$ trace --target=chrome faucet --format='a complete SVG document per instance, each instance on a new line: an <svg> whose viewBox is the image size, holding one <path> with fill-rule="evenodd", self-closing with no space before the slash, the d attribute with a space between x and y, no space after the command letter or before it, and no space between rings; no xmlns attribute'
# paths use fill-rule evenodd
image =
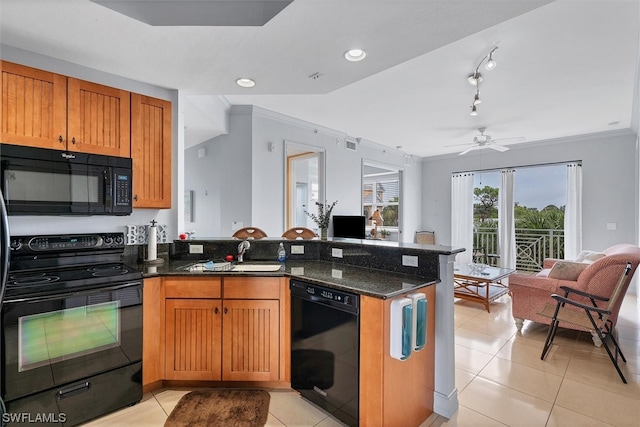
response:
<svg viewBox="0 0 640 427"><path fill-rule="evenodd" d="M249 250L250 246L250 242L247 240L243 240L238 246L238 253L237 262L242 264L243 260L243 256L246 251Z"/></svg>

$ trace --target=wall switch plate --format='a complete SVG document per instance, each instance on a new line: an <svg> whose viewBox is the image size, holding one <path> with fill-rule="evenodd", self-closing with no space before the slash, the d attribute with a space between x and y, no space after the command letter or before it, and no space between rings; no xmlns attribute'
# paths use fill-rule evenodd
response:
<svg viewBox="0 0 640 427"><path fill-rule="evenodd" d="M300 276L304 275L304 267L292 267L291 270L291 275L300 275Z"/></svg>
<svg viewBox="0 0 640 427"><path fill-rule="evenodd" d="M192 254L203 254L203 245L199 245L191 244L189 246L189 253Z"/></svg>
<svg viewBox="0 0 640 427"><path fill-rule="evenodd" d="M418 257L416 256L402 255L402 265L405 266L418 267Z"/></svg>
<svg viewBox="0 0 640 427"><path fill-rule="evenodd" d="M616 230L617 228L617 223L607 223L606 225L606 229L609 230Z"/></svg>
<svg viewBox="0 0 640 427"><path fill-rule="evenodd" d="M342 270L338 269L332 269L332 276L333 278L342 279Z"/></svg>
<svg viewBox="0 0 640 427"><path fill-rule="evenodd" d="M291 245L291 254L304 254L304 245Z"/></svg>
<svg viewBox="0 0 640 427"><path fill-rule="evenodd" d="M341 258L343 257L343 250L339 248L332 248L332 257Z"/></svg>

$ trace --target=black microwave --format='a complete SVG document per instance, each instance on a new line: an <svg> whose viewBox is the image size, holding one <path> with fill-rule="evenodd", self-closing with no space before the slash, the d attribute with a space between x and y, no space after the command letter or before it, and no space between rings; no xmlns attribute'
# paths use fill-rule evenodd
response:
<svg viewBox="0 0 640 427"><path fill-rule="evenodd" d="M0 158L2 182L1 187L7 209L8 215L129 215L132 211L132 160L128 158L28 147L5 144L0 144Z"/></svg>

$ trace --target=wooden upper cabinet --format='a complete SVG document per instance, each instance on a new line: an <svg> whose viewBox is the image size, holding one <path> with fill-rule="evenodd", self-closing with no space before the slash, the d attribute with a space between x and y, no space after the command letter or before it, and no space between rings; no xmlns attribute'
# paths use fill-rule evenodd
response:
<svg viewBox="0 0 640 427"><path fill-rule="evenodd" d="M134 192L133 208L171 208L171 102L133 93L131 97L131 145L132 149Z"/></svg>
<svg viewBox="0 0 640 427"><path fill-rule="evenodd" d="M1 78L0 96L1 142L12 144L54 149L65 149L66 127L66 108L67 80L64 76L0 60ZM61 142L60 136L64 137Z"/></svg>
<svg viewBox="0 0 640 427"><path fill-rule="evenodd" d="M2 142L28 146L125 157L130 157L130 92L80 80L0 60L2 78L0 115L2 119Z"/></svg>
<svg viewBox="0 0 640 427"><path fill-rule="evenodd" d="M67 88L67 150L123 157L130 157L131 153L130 134L130 92L68 77Z"/></svg>

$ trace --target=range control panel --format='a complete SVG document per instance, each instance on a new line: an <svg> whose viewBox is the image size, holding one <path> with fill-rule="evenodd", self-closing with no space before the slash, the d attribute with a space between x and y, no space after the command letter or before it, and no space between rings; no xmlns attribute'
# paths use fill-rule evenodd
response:
<svg viewBox="0 0 640 427"><path fill-rule="evenodd" d="M12 236L10 243L10 247L13 252L17 254L56 252L70 252L82 250L99 249L119 249L125 247L124 233L101 233L99 234L50 235L32 236Z"/></svg>

